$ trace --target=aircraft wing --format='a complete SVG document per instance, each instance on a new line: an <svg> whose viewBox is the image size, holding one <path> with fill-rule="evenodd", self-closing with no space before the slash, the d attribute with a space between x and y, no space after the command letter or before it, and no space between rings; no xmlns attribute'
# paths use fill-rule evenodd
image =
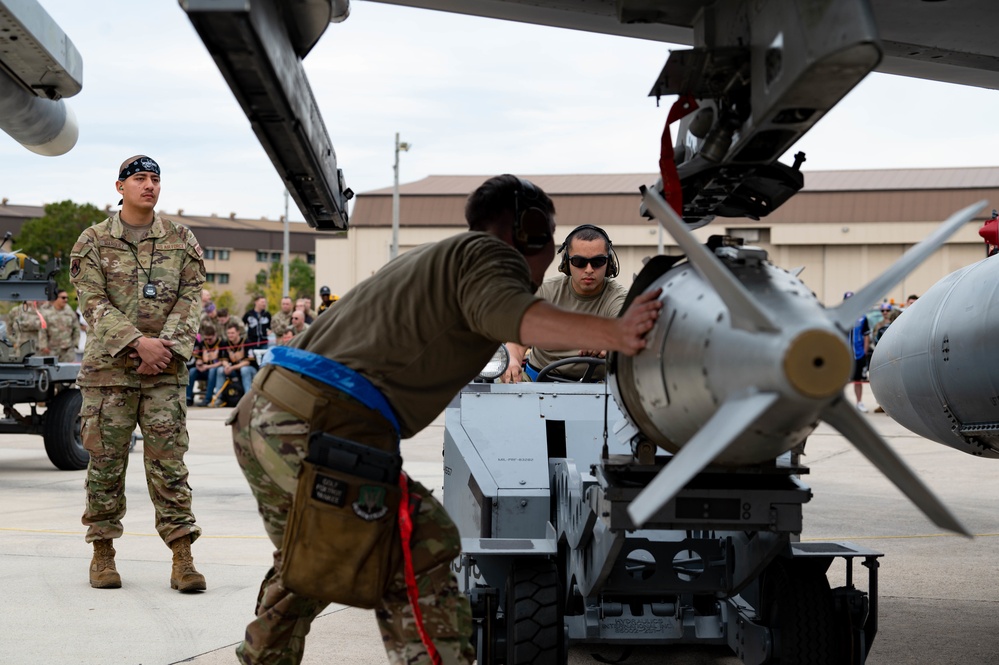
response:
<svg viewBox="0 0 999 665"><path fill-rule="evenodd" d="M77 94L82 88L82 62L79 52L68 37L36 0L0 0L0 128L29 150L41 155L54 156L66 153L77 143L78 131L75 115L62 99Z"/></svg>
<svg viewBox="0 0 999 665"><path fill-rule="evenodd" d="M913 0L838 0L821 3L757 2L742 0L374 0L391 4L691 45L691 50L673 50L658 76L650 72L651 96L676 98L677 142L671 147L669 127L654 141L662 142L660 191L692 229L705 225L717 216L762 218L780 206L803 186L800 154L790 166L777 161L872 69L999 89L999 48L981 27L997 24L999 5L991 0L952 2L917 2ZM346 201L352 196L337 165L334 149L300 63L330 23L347 19L350 0L249 1L179 0L216 62L308 223L319 228L342 229L347 227Z"/></svg>
<svg viewBox="0 0 999 665"><path fill-rule="evenodd" d="M991 0L964 0L960 2L938 2L903 0L869 0L883 50L883 57L877 71L894 74L999 90L999 43L989 26L999 25L999 4ZM711 4L740 4L699 0L372 0L376 2L437 10L686 45L694 45L694 27L702 9Z"/></svg>

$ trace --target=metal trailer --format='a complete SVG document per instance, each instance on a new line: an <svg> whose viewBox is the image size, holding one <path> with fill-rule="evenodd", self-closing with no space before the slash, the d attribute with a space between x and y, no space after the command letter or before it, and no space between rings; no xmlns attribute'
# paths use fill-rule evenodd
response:
<svg viewBox="0 0 999 665"><path fill-rule="evenodd" d="M42 436L47 456L56 467L63 470L79 470L87 467L89 455L83 447L80 435L80 411L83 397L75 386L80 367L79 363L59 363L55 357L36 356L33 341L16 351L8 340L0 340L0 405L3 411L0 417L0 434L33 434ZM0 300L14 301L51 300L57 288L53 275L60 269L57 259L41 268L32 260L16 254L0 254Z"/></svg>
<svg viewBox="0 0 999 665"><path fill-rule="evenodd" d="M479 664L565 664L569 645L592 643L622 645L727 644L744 663L864 663L877 631L877 572L881 553L846 542L799 542L803 506L812 494L799 478L808 471L789 453L769 465L735 469L708 467L642 529L636 529L627 515L626 506L670 459L639 437L621 443L615 430L625 431L624 418L604 384L529 383L512 385L473 382L458 395L445 411L444 504L462 533L462 553L452 566L472 606ZM844 560L841 585L832 588L825 574L837 557ZM854 585L854 567L857 561L867 569L866 591Z"/></svg>

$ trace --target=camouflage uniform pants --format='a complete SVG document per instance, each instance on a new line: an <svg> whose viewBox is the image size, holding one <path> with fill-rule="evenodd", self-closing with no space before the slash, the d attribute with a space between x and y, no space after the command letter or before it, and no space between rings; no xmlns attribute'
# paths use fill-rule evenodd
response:
<svg viewBox="0 0 999 665"><path fill-rule="evenodd" d="M281 580L282 544L302 459L306 456L310 424L281 409L252 391L244 397L232 417L234 446L237 460L253 492L268 535L275 545L274 564L262 583L255 611L256 619L248 625L244 641L237 649L237 658L244 664L292 665L302 662L305 638L313 620L328 604L324 601L293 593L284 587ZM447 562L418 575L419 602L425 628L446 665L473 663L476 654L469 641L472 632L471 613L467 598L461 592ZM398 571L376 615L389 663L393 665L423 665L431 662L417 631L412 610L407 599L403 573ZM442 505L419 483L411 481L411 492L422 497L412 540L415 559L418 548L452 547L456 553L460 546L458 533ZM239 414L246 408L250 414Z"/></svg>
<svg viewBox="0 0 999 665"><path fill-rule="evenodd" d="M76 347L70 347L72 348L58 349L53 349L51 354L57 357L58 362L63 363L72 363L77 362L76 351Z"/></svg>
<svg viewBox="0 0 999 665"><path fill-rule="evenodd" d="M88 527L86 542L120 537L123 532L121 521L126 511L125 480L131 436L137 423L143 434L144 465L148 491L155 510L155 528L166 544L189 534L194 541L201 533L191 509L192 497L187 468L183 460L189 442L186 424L186 408L183 385L163 385L154 387L82 387L81 434L83 445L90 455L86 481L86 507L82 522Z"/></svg>

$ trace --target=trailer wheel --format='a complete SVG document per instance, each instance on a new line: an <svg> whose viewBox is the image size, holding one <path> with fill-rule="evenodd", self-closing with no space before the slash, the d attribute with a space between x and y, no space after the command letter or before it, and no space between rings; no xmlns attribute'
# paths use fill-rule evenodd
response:
<svg viewBox="0 0 999 665"><path fill-rule="evenodd" d="M79 389L66 389L56 395L49 403L44 417L43 436L46 453L52 463L60 470L81 470L87 467L89 460L89 454L83 447L81 436L80 413L82 402L82 395Z"/></svg>
<svg viewBox="0 0 999 665"><path fill-rule="evenodd" d="M763 617L767 626L773 630L774 656L766 663L785 665L837 665L843 662L839 655L843 646L839 641L841 633L837 628L833 597L823 569L790 561L777 559L767 568L763 582Z"/></svg>
<svg viewBox="0 0 999 665"><path fill-rule="evenodd" d="M515 563L507 580L506 591L507 665L563 665L567 662L564 633L564 620L560 602L557 565L553 561L543 560Z"/></svg>

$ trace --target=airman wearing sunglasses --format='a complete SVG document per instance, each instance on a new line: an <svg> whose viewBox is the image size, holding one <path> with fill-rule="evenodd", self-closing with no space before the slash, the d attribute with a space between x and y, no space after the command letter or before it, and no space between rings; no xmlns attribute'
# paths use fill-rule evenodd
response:
<svg viewBox="0 0 999 665"><path fill-rule="evenodd" d="M619 314L627 296L627 288L613 280L619 268L610 238L602 228L586 224L572 230L557 251L562 255L558 268L561 275L545 280L537 294L560 308L598 316L615 317ZM575 356L606 357L606 349L572 349L558 350L534 346L531 350L530 359L526 367L527 377L533 380L542 368L556 361ZM516 383L524 378L521 374L522 361L528 347L507 343L512 359L503 380ZM562 366L553 372L562 377L579 380L588 366L580 364ZM593 376L598 380L603 379L604 371L599 367Z"/></svg>

